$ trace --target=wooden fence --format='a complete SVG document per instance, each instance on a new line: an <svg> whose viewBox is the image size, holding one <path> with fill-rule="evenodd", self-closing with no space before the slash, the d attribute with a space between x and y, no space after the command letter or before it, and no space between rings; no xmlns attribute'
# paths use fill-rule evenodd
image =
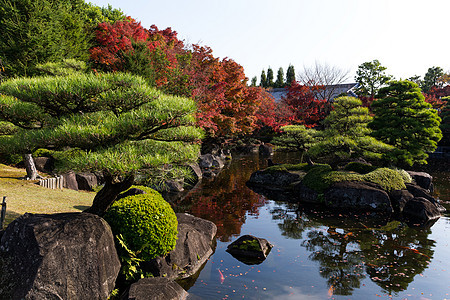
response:
<svg viewBox="0 0 450 300"><path fill-rule="evenodd" d="M39 180L39 185L47 188L54 189L63 189L64 180L63 176L57 176L57 177L42 179Z"/></svg>

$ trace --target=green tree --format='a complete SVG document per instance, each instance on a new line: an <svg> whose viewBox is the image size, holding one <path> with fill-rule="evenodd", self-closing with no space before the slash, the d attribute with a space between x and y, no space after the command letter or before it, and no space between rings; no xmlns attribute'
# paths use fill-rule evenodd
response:
<svg viewBox="0 0 450 300"><path fill-rule="evenodd" d="M304 155L314 143L317 132L315 129L308 129L303 125L288 125L280 128L282 134L278 136L273 139L272 143L290 151L296 151L300 152L301 158L302 163Z"/></svg>
<svg viewBox="0 0 450 300"><path fill-rule="evenodd" d="M92 46L93 30L98 23L110 17L119 17L121 13L115 10L98 8L81 0L0 0L0 54L0 58L4 63L6 76L26 76L33 75L37 64L42 63L59 61L65 58L71 58L86 61L89 56L88 49ZM103 13L108 15L103 17Z"/></svg>
<svg viewBox="0 0 450 300"><path fill-rule="evenodd" d="M386 67L382 66L378 60L374 60L371 62L366 62L358 66L357 74L355 78L356 81L359 85L357 92L359 96L364 96L374 98L379 88L385 85L388 81L392 79L393 76L385 74Z"/></svg>
<svg viewBox="0 0 450 300"><path fill-rule="evenodd" d="M267 79L266 84L267 86L265 87L274 87L274 73L271 67L269 67L267 71Z"/></svg>
<svg viewBox="0 0 450 300"><path fill-rule="evenodd" d="M255 75L251 80L251 86L255 87L257 83L257 78Z"/></svg>
<svg viewBox="0 0 450 300"><path fill-rule="evenodd" d="M293 66L291 65L289 65L289 66L286 73L286 83L287 85L291 85L292 82L296 80L295 74L295 70Z"/></svg>
<svg viewBox="0 0 450 300"><path fill-rule="evenodd" d="M261 75L260 86L264 88L268 87L267 86L267 79L266 74L264 70L262 70Z"/></svg>
<svg viewBox="0 0 450 300"><path fill-rule="evenodd" d="M311 147L308 153L312 158L324 159L333 164L350 159L359 158L363 158L373 161L377 161L382 158L382 154L392 149L393 147L383 143L370 136L371 131L367 125L372 120L367 107L362 107L362 102L357 98L345 96L334 99L336 100L333 104L334 109L324 121L325 129L321 134L321 139Z"/></svg>
<svg viewBox="0 0 450 300"><path fill-rule="evenodd" d="M433 87L437 87L438 85L438 79L442 76L444 75L443 69L439 67L434 66L434 67L429 68L427 72L424 77L424 79L422 83L421 88L423 92L428 93L431 89Z"/></svg>
<svg viewBox="0 0 450 300"><path fill-rule="evenodd" d="M370 123L370 127L374 130L372 134L374 137L397 148L387 154L392 163L400 166L407 165L411 166L414 163L425 164L428 157L427 152L433 152L437 146L437 142L443 137L439 128L440 120L436 110L432 109L431 104L425 102L423 94L417 84L410 81L392 81L385 87L381 89L377 95L378 100L374 101L372 105L375 115L374 120Z"/></svg>
<svg viewBox="0 0 450 300"><path fill-rule="evenodd" d="M277 78L274 85L275 87L280 88L284 86L285 85L284 76L284 72L282 67L281 66L278 70L277 74Z"/></svg>
<svg viewBox="0 0 450 300"><path fill-rule="evenodd" d="M137 173L141 176L147 175L155 184L167 177L178 177L183 175L182 165L188 161L196 161L199 149L198 145L191 142L200 140L202 133L194 127L196 106L191 99L165 95L147 86L143 78L129 74L114 73L97 75L91 74L77 74L65 76L25 78L20 78L3 82L0 88L0 120L15 124L16 133L0 136L0 154L11 153L29 154L39 148L52 149L58 164L58 171L69 170L80 170L102 171L106 181L105 186L97 193L92 206L88 211L101 216L115 200L118 194L131 186Z"/></svg>

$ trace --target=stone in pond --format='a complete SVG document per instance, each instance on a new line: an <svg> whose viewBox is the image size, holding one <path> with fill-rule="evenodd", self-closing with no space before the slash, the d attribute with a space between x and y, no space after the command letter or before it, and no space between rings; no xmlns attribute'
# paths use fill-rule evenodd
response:
<svg viewBox="0 0 450 300"><path fill-rule="evenodd" d="M232 243L228 246L226 251L230 253L234 257L240 261L244 263L249 265L262 263L270 252L273 245L269 243L266 239L260 238L255 237L251 235L244 235Z"/></svg>

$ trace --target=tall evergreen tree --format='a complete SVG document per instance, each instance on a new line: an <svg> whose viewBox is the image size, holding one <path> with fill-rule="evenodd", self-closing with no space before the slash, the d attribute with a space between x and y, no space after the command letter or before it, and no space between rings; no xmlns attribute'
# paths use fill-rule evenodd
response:
<svg viewBox="0 0 450 300"><path fill-rule="evenodd" d="M273 71L271 67L269 67L267 71L267 81L266 83L267 87L274 87L274 75Z"/></svg>
<svg viewBox="0 0 450 300"><path fill-rule="evenodd" d="M89 55L88 50L91 46L94 27L99 23L94 23L108 18L101 18L103 12L111 17L124 18L119 11L113 10L112 11L97 9L90 4L86 4L83 0L0 0L0 57L5 67L6 76L26 76L33 75L36 64L57 61L67 58L72 58L87 61Z"/></svg>
<svg viewBox="0 0 450 300"><path fill-rule="evenodd" d="M424 77L421 87L422 91L426 93L430 91L432 87L434 87L438 86L438 79L442 76L444 75L443 69L439 67L430 67Z"/></svg>
<svg viewBox="0 0 450 300"><path fill-rule="evenodd" d="M380 87L384 86L392 77L392 76L385 74L386 67L382 66L378 60L374 60L370 62L366 62L358 66L357 74L355 78L356 81L359 85L357 92L359 96L369 97L373 99Z"/></svg>
<svg viewBox="0 0 450 300"><path fill-rule="evenodd" d="M368 125L374 130L372 134L374 137L397 148L395 151L391 151L388 155L393 163L400 166L407 165L411 166L414 163L425 164L428 157L427 152L432 152L436 149L438 141L443 137L439 127L440 121L436 110L432 109L431 104L427 103L420 89L416 83L406 80L402 81L392 81L385 87L380 89L376 97L378 99L372 103L372 107L375 114L373 121Z"/></svg>
<svg viewBox="0 0 450 300"><path fill-rule="evenodd" d="M257 78L258 77L254 76L251 81L251 86L255 87L257 83Z"/></svg>
<svg viewBox="0 0 450 300"><path fill-rule="evenodd" d="M260 86L264 88L268 87L267 86L267 79L266 74L264 70L262 70L261 75Z"/></svg>
<svg viewBox="0 0 450 300"><path fill-rule="evenodd" d="M297 80L296 79L295 73L294 66L290 65L289 66L287 70L286 77L286 85L291 85L293 81Z"/></svg>
<svg viewBox="0 0 450 300"><path fill-rule="evenodd" d="M285 85L284 76L284 72L282 67L281 66L278 70L277 74L277 78L275 82L274 87L279 88L283 87Z"/></svg>

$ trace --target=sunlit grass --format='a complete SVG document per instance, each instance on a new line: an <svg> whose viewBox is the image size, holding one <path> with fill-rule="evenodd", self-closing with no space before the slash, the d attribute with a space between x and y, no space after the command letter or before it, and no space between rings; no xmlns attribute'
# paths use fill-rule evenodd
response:
<svg viewBox="0 0 450 300"><path fill-rule="evenodd" d="M44 188L37 185L37 181L28 181L20 179L26 175L25 169L19 169L0 164L0 202L5 195L7 199L6 224L8 224L16 218L25 213L47 213L70 212L79 212L90 206L96 193L81 191L76 191L68 189L61 190Z"/></svg>

